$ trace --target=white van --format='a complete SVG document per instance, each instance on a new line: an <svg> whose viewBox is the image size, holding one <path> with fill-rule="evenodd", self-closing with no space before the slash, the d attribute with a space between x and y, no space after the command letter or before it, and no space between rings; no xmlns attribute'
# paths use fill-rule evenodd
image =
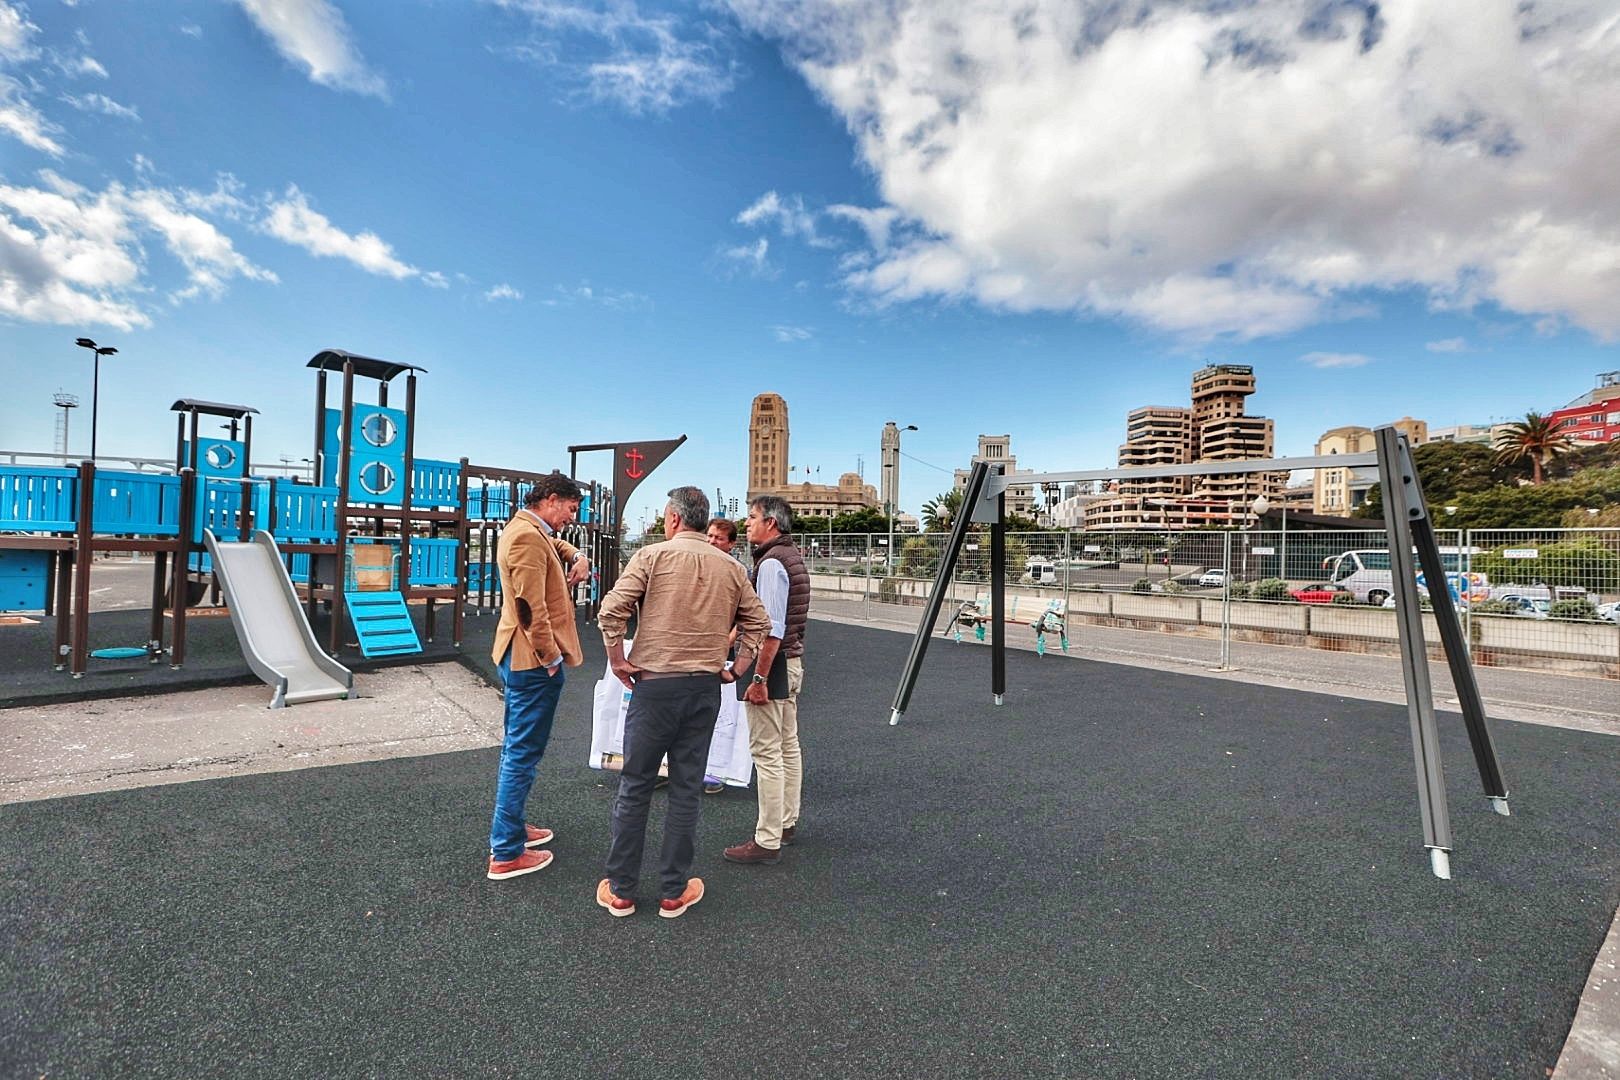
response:
<svg viewBox="0 0 1620 1080"><path fill-rule="evenodd" d="M1351 593L1358 602L1381 606L1392 593L1391 555L1387 549L1349 551L1324 560L1323 569L1329 571L1329 583ZM1489 580L1482 574L1468 572L1466 568L1469 557L1483 553L1479 548L1441 547L1440 552L1450 590L1454 598L1466 603L1490 598ZM1427 592L1421 570L1418 575L1419 590Z"/></svg>
<svg viewBox="0 0 1620 1080"><path fill-rule="evenodd" d="M1057 568L1051 560L1036 556L1026 559L1024 582L1042 585L1058 584Z"/></svg>

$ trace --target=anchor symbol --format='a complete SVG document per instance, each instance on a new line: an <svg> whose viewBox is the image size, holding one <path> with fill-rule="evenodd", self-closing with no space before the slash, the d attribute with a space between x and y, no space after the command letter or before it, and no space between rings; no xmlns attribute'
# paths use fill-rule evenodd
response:
<svg viewBox="0 0 1620 1080"><path fill-rule="evenodd" d="M629 462L625 475L630 479L641 479L645 474L639 467L640 463L645 459L645 455L635 448L626 452L626 458Z"/></svg>

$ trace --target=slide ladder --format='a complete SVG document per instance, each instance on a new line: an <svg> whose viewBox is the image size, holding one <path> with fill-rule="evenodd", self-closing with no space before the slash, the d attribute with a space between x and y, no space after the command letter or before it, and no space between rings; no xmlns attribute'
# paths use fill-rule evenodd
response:
<svg viewBox="0 0 1620 1080"><path fill-rule="evenodd" d="M271 709L311 701L353 697L353 673L326 654L317 643L273 537L266 531L256 529L248 542L222 542L208 529L203 535L244 656L252 670L274 690Z"/></svg>
<svg viewBox="0 0 1620 1080"><path fill-rule="evenodd" d="M421 644L402 593L395 591L346 591L344 595L345 606L350 615L362 653L367 658L413 654L422 652Z"/></svg>

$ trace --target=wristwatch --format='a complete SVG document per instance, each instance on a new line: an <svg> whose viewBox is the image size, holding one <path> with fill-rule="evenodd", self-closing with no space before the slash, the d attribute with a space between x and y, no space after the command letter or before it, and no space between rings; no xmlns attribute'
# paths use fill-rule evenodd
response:
<svg viewBox="0 0 1620 1080"><path fill-rule="evenodd" d="M752 677L752 683L759 684L763 684L767 681L766 677L756 672Z"/></svg>

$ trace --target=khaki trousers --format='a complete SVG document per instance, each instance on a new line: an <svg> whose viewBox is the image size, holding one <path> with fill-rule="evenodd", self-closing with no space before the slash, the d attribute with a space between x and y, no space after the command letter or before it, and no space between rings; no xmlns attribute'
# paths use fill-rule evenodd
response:
<svg viewBox="0 0 1620 1080"><path fill-rule="evenodd" d="M760 846L774 851L781 847L783 829L796 825L799 817L802 780L802 763L798 734L797 699L803 682L803 664L800 658L788 658L788 697L762 706L746 703L746 714L750 730L750 751L756 769L759 809L754 840Z"/></svg>

